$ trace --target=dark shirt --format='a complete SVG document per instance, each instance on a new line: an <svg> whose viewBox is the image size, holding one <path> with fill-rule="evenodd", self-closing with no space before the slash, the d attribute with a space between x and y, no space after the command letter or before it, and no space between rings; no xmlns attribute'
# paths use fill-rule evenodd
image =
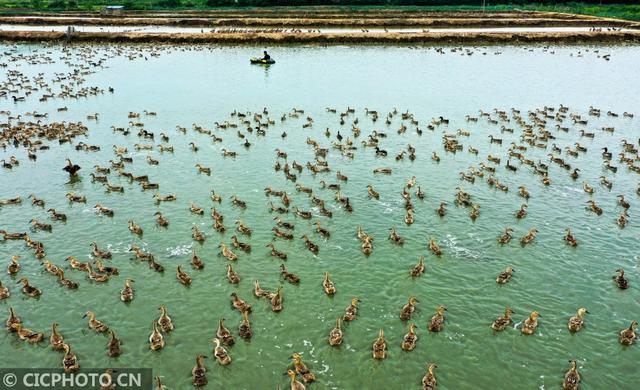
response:
<svg viewBox="0 0 640 390"><path fill-rule="evenodd" d="M264 54L264 57L261 59L268 61L271 59L270 55L268 54Z"/></svg>

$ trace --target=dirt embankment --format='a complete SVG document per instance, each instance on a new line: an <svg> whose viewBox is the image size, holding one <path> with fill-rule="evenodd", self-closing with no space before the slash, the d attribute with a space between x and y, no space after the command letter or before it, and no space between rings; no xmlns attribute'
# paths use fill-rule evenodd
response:
<svg viewBox="0 0 640 390"><path fill-rule="evenodd" d="M514 33L393 33L378 34L358 33L330 34L298 33L232 33L226 34L206 33L202 34L116 33L95 32L91 33L77 33L69 37L63 32L0 32L0 41L48 42L141 43L149 42L160 43L175 43L198 44L206 43L225 44L255 44L259 43L280 44L427 44L441 45L458 44L480 45L487 44L509 45L538 43L551 44L632 43L640 43L640 32L556 32Z"/></svg>

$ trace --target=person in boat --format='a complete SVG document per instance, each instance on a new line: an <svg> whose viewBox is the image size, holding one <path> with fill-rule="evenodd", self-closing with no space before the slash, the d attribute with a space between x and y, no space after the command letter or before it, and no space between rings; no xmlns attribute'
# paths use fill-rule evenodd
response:
<svg viewBox="0 0 640 390"><path fill-rule="evenodd" d="M270 55L268 54L266 50L262 53L264 54L262 58L261 59L261 60L266 61L270 61L271 59Z"/></svg>

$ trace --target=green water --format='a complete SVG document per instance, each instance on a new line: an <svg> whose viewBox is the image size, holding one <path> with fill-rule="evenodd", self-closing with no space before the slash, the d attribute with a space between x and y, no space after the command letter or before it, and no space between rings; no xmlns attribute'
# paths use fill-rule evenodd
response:
<svg viewBox="0 0 640 390"><path fill-rule="evenodd" d="M66 270L66 276L81 283L77 292L60 287L20 241L0 242L0 263L5 269L12 255L23 255L21 273L44 292L39 300L25 298L4 270L0 279L11 288L12 297L0 303L2 313L12 305L28 328L48 332L54 320L84 367L150 367L173 389L191 389L190 372L197 354L210 355L219 316L224 316L237 341L229 350L233 363L225 368L208 358L209 389L271 389L289 386L285 371L291 354L298 351L317 378L311 389L418 389L427 363L438 362L437 375L441 389L559 389L570 358L578 361L584 389L637 389L639 346L621 347L616 334L640 316L636 175L617 161L622 139L636 143L640 128L639 47L472 48L473 56L426 48L384 47L316 47L274 48L271 53L279 63L269 68L248 65L248 59L263 48L155 48L160 55L130 60L125 55L143 48L98 47L68 49L74 64L83 62L76 54L107 58L104 68L85 76L84 86L114 87L115 92L78 99L38 101L39 91L18 104L3 98L0 107L14 115L34 111L50 113L44 121L83 121L91 129L84 143L103 146L96 154L78 151L71 145L54 143L32 163L23 148L0 151L3 159L15 154L22 164L12 170L0 170L0 198L23 196L23 205L0 207L0 227L9 231L28 231L31 217L53 224L53 233L30 232L31 238L45 243L47 259L62 267L67 256L89 261L91 241L114 252L111 264L121 271L106 284L91 283L81 271ZM297 182L311 187L333 213L333 219L315 216L333 236L323 241L308 221L290 214L283 219L296 223L294 242L277 239L275 245L290 256L285 266L303 279L298 286L284 284L284 311L273 314L267 301L253 298L253 279L272 291L280 284L278 262L263 245L271 241L273 221L263 187L288 191L293 205L312 210L311 200L274 168L277 147L289 153L289 161L314 162L313 148L304 142L309 136L329 149L339 129L346 138L356 117L362 130L352 161L331 148L327 160L333 172L314 176L305 168ZM551 119L547 127L556 138L544 149L530 147L525 157L547 163L552 142L563 148L579 141L589 152L563 159L581 170L581 178L574 182L566 171L550 163L551 186L545 187L531 169L511 159L520 168L515 174L504 168L510 141L520 144L521 129L511 120L516 133L500 133L501 124L467 123L463 117L495 109L528 111L563 104L589 120L586 130L597 133L595 139L582 138L568 119L569 133L557 132ZM114 159L111 145L127 146L134 161L125 169L160 184L160 194L177 194L177 202L156 205L150 192L112 172L108 180L125 188L125 194L106 193L101 185L90 181L91 166ZM59 47L17 46L12 54L34 55L13 61L2 55L1 81L11 69L50 80L55 72L68 72ZM15 334L0 332L1 367L59 367L62 357L44 342L34 347L19 341ZM110 126L128 126L127 112L157 111L157 117L141 117L148 131L167 133L176 153L136 152L132 145L149 141L113 133ZM221 241L230 244L234 220L242 218L254 231L252 238L238 236L254 247L249 255L236 249L239 259L233 266L243 280L236 287L225 278L227 260L216 255ZM276 123L263 138L239 129L215 129L214 122L234 121L229 112L261 112L265 106ZM458 173L485 161L489 153L503 158L495 176L511 189L504 194L477 177L475 184L460 181ZM509 305L518 324L533 310L541 312L540 327L533 337L512 328L494 335L489 325ZM162 352L150 352L147 340L161 304L166 305L176 327ZM123 355L114 360L106 355L107 337L89 330L82 314L91 309L123 339ZM408 327L397 316L411 294L421 300L412 320L418 325L418 345L414 352L403 352L399 345ZM357 320L345 326L343 346L328 346L327 335L353 296L362 299ZM236 337L241 315L230 306L229 294L235 291L253 305L251 342ZM421 201L414 196L415 224L405 226L402 187L414 175L427 196ZM349 177L341 192L351 199L355 211L348 215L334 200L334 191L320 188L319 180L336 183L336 169ZM167 269L158 275L126 252L131 244L142 245ZM453 205L456 186L462 186L482 208L478 220L471 222L467 209ZM387 127L383 117L394 108L413 113L424 133L418 136L409 122L406 134L395 133L403 122L398 114ZM471 137L459 137L465 152L445 154L441 135L461 128L471 131ZM212 230L210 189L225 197L217 209L225 216L226 234ZM32 192L69 217L67 223L51 222L46 212L25 199ZM390 156L376 159L373 149L359 146L374 129L389 134L379 144ZM390 353L384 362L371 359L371 345L380 329L384 329ZM445 330L438 334L427 332L427 323L439 304L447 306ZM574 336L567 331L567 319L583 306L589 309L584 330ZM622 193L631 204L628 226L621 231L614 220L623 211L614 198ZM373 254L365 258L355 233L358 225L375 238ZM527 218L518 221L514 216L522 201L516 191L523 184L531 193ZM126 276L135 280L136 298L128 306L118 300ZM62 169L66 156L83 167L80 181L71 183ZM625 268L631 288L619 291L611 279L619 267ZM613 152L616 175L603 168L600 148L606 146ZM328 270L338 290L333 298L326 297L320 283ZM510 284L497 286L495 276L509 265L517 270ZM426 256L426 273L412 280L408 272L422 254ZM540 232L533 244L521 248L517 240L533 226ZM194 278L190 288L179 284L174 274L179 264ZM395 161L394 156L410 144L417 148L416 160ZM212 130L225 141L213 144L208 136L190 130L193 123ZM341 127L338 115L326 112L325 106L344 111L348 105L356 110ZM501 247L495 240L508 225L515 229L513 242ZM90 207L98 202L115 210L113 219L96 215ZM299 237L306 233L321 247L317 257L308 251ZM203 271L194 271L189 264L191 248L207 263ZM64 195L71 190L88 197L87 205L68 203ZM426 124L438 115L450 119L449 125L427 131ZM191 226L197 224L208 236L203 245L193 242ZM428 237L437 238L444 256L435 258L428 250ZM129 218L146 229L142 240L127 231ZM160 209L170 221L169 229L157 228L153 214ZM392 225L405 240L403 247L392 245L387 238ZM564 244L563 234L568 226L580 243L576 249ZM592 199L605 210L600 217L584 209L586 200ZM299 118L278 119L294 107L306 110ZM434 212L441 200L449 203L447 215L442 219ZM366 187L370 182L381 194L380 200L368 199ZM392 166L393 175L372 175L373 167ZM249 204L245 211L230 205L233 194ZM196 173L196 162L213 168L211 177ZM190 201L207 210L203 217L189 213ZM245 150L235 132L245 132L253 146ZM603 174L615 183L611 192L597 182ZM586 116L590 105L603 109L600 119ZM363 108L379 110L381 118L374 124ZM488 133L504 139L503 146L488 143ZM597 190L591 197L581 189L584 180ZM221 156L224 147L240 154L234 159ZM161 162L157 167L145 163L147 153ZM302 128L307 115L315 119L312 128ZM46 55L52 60L47 64L29 63ZM468 144L480 149L477 157L466 152ZM99 122L86 120L86 114L100 113ZM636 119L622 118L622 111L636 112ZM443 158L438 164L430 159L434 150ZM185 136L175 130L177 125L190 128ZM196 142L201 150L193 154L188 142ZM598 129L614 125L613 135ZM608 109L621 115L617 118L606 117ZM597 57L610 52L610 62ZM331 140L323 134L330 127Z"/></svg>

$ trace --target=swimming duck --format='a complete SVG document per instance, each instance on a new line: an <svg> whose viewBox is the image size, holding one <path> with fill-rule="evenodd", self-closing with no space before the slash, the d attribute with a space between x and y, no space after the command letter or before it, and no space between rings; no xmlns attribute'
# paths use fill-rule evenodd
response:
<svg viewBox="0 0 640 390"><path fill-rule="evenodd" d="M13 307L9 307L9 318L7 319L5 323L6 327L9 332L15 332L15 330L12 326L16 324L20 324L22 323L21 319L17 316L15 314Z"/></svg>
<svg viewBox="0 0 640 390"><path fill-rule="evenodd" d="M336 288L333 282L330 280L328 271L327 273L326 271L324 277L322 284L324 290L326 294L331 296L335 294L336 292Z"/></svg>
<svg viewBox="0 0 640 390"><path fill-rule="evenodd" d="M519 186L519 195L524 198L528 200L530 198L530 194L526 189L524 186Z"/></svg>
<svg viewBox="0 0 640 390"><path fill-rule="evenodd" d="M438 257L442 255L442 252L440 248L434 238L431 238L430 241L429 245L429 249L434 253L434 255L438 256Z"/></svg>
<svg viewBox="0 0 640 390"><path fill-rule="evenodd" d="M156 386L154 390L167 390L166 386L163 385L160 376L156 376L155 378Z"/></svg>
<svg viewBox="0 0 640 390"><path fill-rule="evenodd" d="M235 309L236 309L241 313L246 312L244 311L251 313L252 309L252 306L246 302L239 298L235 292L234 292L229 296L231 296L232 304Z"/></svg>
<svg viewBox="0 0 640 390"><path fill-rule="evenodd" d="M29 284L29 280L25 277L19 280L18 283L22 283L23 285L22 289L21 290L23 293L29 297L35 298L39 297L42 293L39 289Z"/></svg>
<svg viewBox="0 0 640 390"><path fill-rule="evenodd" d="M240 278L238 274L233 269L231 265L232 264L227 264L227 270L226 275L229 282L230 283L234 284L238 284L240 282Z"/></svg>
<svg viewBox="0 0 640 390"><path fill-rule="evenodd" d="M232 251L223 243L218 246L221 248L221 254L226 258L231 261L234 261L238 259L237 255Z"/></svg>
<svg viewBox="0 0 640 390"><path fill-rule="evenodd" d="M230 356L225 348L221 346L221 342L218 338L214 338L212 341L214 342L215 346L213 352L214 355L219 364L224 366L230 364L231 362L231 358Z"/></svg>
<svg viewBox="0 0 640 390"><path fill-rule="evenodd" d="M51 212L51 217L53 220L66 221L67 219L67 218L66 214L60 213L55 210L56 209L51 208L47 210L50 214Z"/></svg>
<svg viewBox="0 0 640 390"><path fill-rule="evenodd" d="M422 275L423 272L424 274L425 269L424 260L424 256L421 256L418 263L411 269L411 273L410 273L412 277L416 277Z"/></svg>
<svg viewBox="0 0 640 390"><path fill-rule="evenodd" d="M354 297L351 301L351 304L345 309L345 313L342 318L343 318L343 321L354 321L357 315L359 299Z"/></svg>
<svg viewBox="0 0 640 390"><path fill-rule="evenodd" d="M330 238L331 233L330 232L330 231L321 227L320 222L321 221L316 221L315 224L316 228L316 232L320 234L323 238L327 239Z"/></svg>
<svg viewBox="0 0 640 390"><path fill-rule="evenodd" d="M316 378L314 374L308 369L306 365L302 362L301 355L295 352L292 356L294 368L296 373L300 375L305 383L309 383L314 382Z"/></svg>
<svg viewBox="0 0 640 390"><path fill-rule="evenodd" d="M204 209L199 207L192 202L190 204L190 212L195 214L198 215L204 215Z"/></svg>
<svg viewBox="0 0 640 390"><path fill-rule="evenodd" d="M569 362L571 366L569 370L565 374L563 382L563 390L578 390L581 379L580 374L578 373L576 361L571 359Z"/></svg>
<svg viewBox="0 0 640 390"><path fill-rule="evenodd" d="M200 230L197 226L193 226L192 229L192 238L198 242L203 242L206 238L205 234L201 231Z"/></svg>
<svg viewBox="0 0 640 390"><path fill-rule="evenodd" d="M328 341L331 346L336 346L342 344L343 334L341 326L341 322L342 318L341 317L337 317L336 322L336 326L333 328L329 334L329 338Z"/></svg>
<svg viewBox="0 0 640 390"><path fill-rule="evenodd" d="M416 325L413 323L409 324L409 329L408 333L404 335L402 345L401 343L401 348L406 351L413 351L415 348L417 341L418 338L416 332L415 334L415 329Z"/></svg>
<svg viewBox="0 0 640 390"><path fill-rule="evenodd" d="M625 209L618 217L616 220L616 224L622 229L623 228L627 225L628 221L628 215Z"/></svg>
<svg viewBox="0 0 640 390"><path fill-rule="evenodd" d="M154 214L156 217L156 222L159 226L163 227L167 227L169 225L169 221L164 217L162 213L158 211Z"/></svg>
<svg viewBox="0 0 640 390"><path fill-rule="evenodd" d="M584 308L579 308L576 316L571 317L569 320L568 325L568 329L572 332L574 333L580 331L584 323L584 318L585 314L590 313Z"/></svg>
<svg viewBox="0 0 640 390"><path fill-rule="evenodd" d="M78 360L75 354L71 353L70 346L66 342L63 346L64 354L62 362L63 370L64 368L65 373L72 373L78 371L80 367Z"/></svg>
<svg viewBox="0 0 640 390"><path fill-rule="evenodd" d="M254 282L254 296L258 298L266 298L270 299L274 297L276 295L275 294L267 290L262 289L257 279Z"/></svg>
<svg viewBox="0 0 640 390"><path fill-rule="evenodd" d="M518 219L522 219L523 218L527 215L527 211L526 210L528 206L526 204L522 204L519 210L516 214L516 218Z"/></svg>
<svg viewBox="0 0 640 390"><path fill-rule="evenodd" d="M368 196L379 200L380 196L379 192L375 191L372 186L372 185L369 184L368 186L367 184Z"/></svg>
<svg viewBox="0 0 640 390"><path fill-rule="evenodd" d="M279 286L274 295L271 299L271 304L273 313L274 312L279 312L283 310L282 302L283 304L282 286Z"/></svg>
<svg viewBox="0 0 640 390"><path fill-rule="evenodd" d="M619 274L613 277L613 278L619 289L627 289L628 287L628 280L625 278L624 273L624 269L620 268L615 271Z"/></svg>
<svg viewBox="0 0 640 390"><path fill-rule="evenodd" d="M153 321L152 324L152 333L149 337L150 349L154 351L160 350L160 349L164 348L165 344L164 337L160 332L157 327L158 325L157 321Z"/></svg>
<svg viewBox="0 0 640 390"><path fill-rule="evenodd" d="M287 373L291 380L290 390L306 390L306 386L296 379L296 372L295 372L291 370L287 370Z"/></svg>
<svg viewBox="0 0 640 390"><path fill-rule="evenodd" d="M198 355L196 358L196 364L191 371L192 375L192 384L197 387L201 387L207 385L208 381L206 374L206 368L204 365L204 359L208 357L203 355Z"/></svg>
<svg viewBox="0 0 640 390"><path fill-rule="evenodd" d="M34 194L31 194L27 197L31 199L32 199L32 205L35 205L40 207L44 207L45 205L45 201L42 199L37 198Z"/></svg>
<svg viewBox="0 0 640 390"><path fill-rule="evenodd" d="M578 245L578 243L571 233L571 230L568 228L567 227L564 239L568 246L569 245L574 247Z"/></svg>
<svg viewBox="0 0 640 390"><path fill-rule="evenodd" d="M444 316L444 312L447 310L445 306L440 305L442 306L438 306L436 310L436 314L432 317L428 326L429 331L434 332L439 332L443 330L444 326L445 319Z"/></svg>
<svg viewBox="0 0 640 390"><path fill-rule="evenodd" d="M78 165L72 163L70 159L67 158L66 161L67 164L61 169L65 171L70 175L68 176L76 176L78 171L82 168Z"/></svg>
<svg viewBox="0 0 640 390"><path fill-rule="evenodd" d="M166 307L162 304L159 308L160 312L161 310L161 314L157 322L157 323L160 327L162 331L162 332L167 333L173 330L174 328L171 317L168 315Z"/></svg>
<svg viewBox="0 0 640 390"><path fill-rule="evenodd" d="M187 273L182 270L180 265L178 265L176 271L176 276L179 282L184 285L189 285L192 283L192 279Z"/></svg>
<svg viewBox="0 0 640 390"><path fill-rule="evenodd" d="M196 169L197 167L198 173L202 173L207 175L211 175L211 168L203 166L204 165L199 164L195 164Z"/></svg>
<svg viewBox="0 0 640 390"><path fill-rule="evenodd" d="M390 230L390 232L389 239L394 243L399 245L403 245L404 241L402 237L398 235L396 230L394 226Z"/></svg>
<svg viewBox="0 0 640 390"><path fill-rule="evenodd" d="M64 275L64 271L60 269L58 275L57 273L58 278L58 282L69 289L76 289L80 286L79 285L78 283L69 279L66 279Z"/></svg>
<svg viewBox="0 0 640 390"><path fill-rule="evenodd" d="M110 277L108 274L99 274L94 271L91 265L87 263L88 273L88 275L89 279L95 282L99 283L103 283L108 281Z"/></svg>
<svg viewBox="0 0 640 390"><path fill-rule="evenodd" d="M506 327L512 323L511 316L513 312L511 308L507 307L505 310L504 316L500 317L499 317L491 324L491 328L495 331L502 331L507 328Z"/></svg>
<svg viewBox="0 0 640 390"><path fill-rule="evenodd" d="M436 211L439 216L443 218L446 213L446 207L445 209L446 204L445 202L441 202L437 210Z"/></svg>
<svg viewBox="0 0 640 390"><path fill-rule="evenodd" d="M83 318L87 318L89 319L88 324L89 328L93 330L98 333L104 333L108 331L109 327L100 321L96 319L96 317L94 313L90 311L88 311L84 314Z"/></svg>
<svg viewBox="0 0 640 390"><path fill-rule="evenodd" d="M306 234L301 237L303 240L308 250L315 254L318 254L319 250L319 246L311 241Z"/></svg>
<svg viewBox="0 0 640 390"><path fill-rule="evenodd" d="M9 275L15 275L20 271L21 267L18 261L21 257L22 256L15 255L11 257L11 262L7 268L7 271Z"/></svg>
<svg viewBox="0 0 640 390"><path fill-rule="evenodd" d="M52 333L50 337L50 343L52 350L57 351L63 350L64 340L63 336L59 333L58 329L58 324L54 322L52 325Z"/></svg>
<svg viewBox="0 0 640 390"><path fill-rule="evenodd" d="M75 257L71 256L69 256L64 260L69 262L72 269L76 269L81 271L88 272L89 270L88 263L83 263L78 261Z"/></svg>
<svg viewBox="0 0 640 390"><path fill-rule="evenodd" d="M416 191L416 196L420 199L424 199L426 195L424 191L421 189L421 185L420 187L419 185Z"/></svg>
<svg viewBox="0 0 640 390"><path fill-rule="evenodd" d="M538 231L536 228L533 228L529 230L529 231L526 235L521 238L521 244L524 245L531 243L535 238Z"/></svg>
<svg viewBox="0 0 640 390"><path fill-rule="evenodd" d="M66 194L67 199L71 202L82 203L86 203L86 196L76 195L74 192L70 192Z"/></svg>
<svg viewBox="0 0 640 390"><path fill-rule="evenodd" d="M529 335L533 334L536 330L538 326L538 322L537 318L541 316L539 314L537 311L533 311L528 318L523 321L521 331L524 334Z"/></svg>
<svg viewBox="0 0 640 390"><path fill-rule="evenodd" d="M400 319L403 321L410 319L412 314L414 313L416 304L419 303L419 299L418 301L415 297L410 297L408 301L402 308L400 314Z"/></svg>
<svg viewBox="0 0 640 390"><path fill-rule="evenodd" d="M636 330L638 326L638 322L634 320L628 328L624 329L619 332L619 342L623 345L628 346L632 345L635 341L637 337Z"/></svg>
<svg viewBox="0 0 640 390"><path fill-rule="evenodd" d="M386 353L387 347L386 342L384 338L384 330L380 329L378 337L374 342L372 345L372 350L373 358L376 359L382 359L386 358Z"/></svg>
<svg viewBox="0 0 640 390"><path fill-rule="evenodd" d="M2 300L10 297L10 292L8 288L2 284L2 281L0 281L0 300Z"/></svg>
<svg viewBox="0 0 640 390"><path fill-rule="evenodd" d="M281 227L288 229L293 230L295 229L295 225L291 223L281 220L281 218L277 217L272 218L275 220L277 225L280 227Z"/></svg>
<svg viewBox="0 0 640 390"><path fill-rule="evenodd" d="M283 264L280 265L281 272L281 276L288 282L292 284L296 284L300 282L300 278L296 275L287 271L285 266Z"/></svg>
<svg viewBox="0 0 640 390"><path fill-rule="evenodd" d="M434 374L434 369L438 367L436 364L429 364L427 367L427 372L423 378L422 377L422 382L423 390L437 390L437 380Z"/></svg>
<svg viewBox="0 0 640 390"><path fill-rule="evenodd" d="M594 188L588 185L586 181L584 182L583 183L583 191L588 194L593 194L595 192Z"/></svg>
<svg viewBox="0 0 640 390"><path fill-rule="evenodd" d="M500 273L496 279L497 284L505 284L509 282L512 276L513 272L515 272L515 270L511 267L507 267L504 271Z"/></svg>
<svg viewBox="0 0 640 390"><path fill-rule="evenodd" d="M122 353L121 347L122 343L122 341L117 338L114 331L110 329L109 331L110 335L110 339L107 345L107 355L110 357L117 357L121 355Z"/></svg>
<svg viewBox="0 0 640 390"><path fill-rule="evenodd" d="M103 265L102 261L96 259L95 263L96 267L100 272L111 276L115 276L119 275L119 271L117 267L107 266Z"/></svg>
<svg viewBox="0 0 640 390"><path fill-rule="evenodd" d="M125 280L125 287L121 290L120 297L121 301L127 303L132 301L134 297L134 291L130 284L134 282L134 280L128 278L126 279Z"/></svg>
<svg viewBox="0 0 640 390"><path fill-rule="evenodd" d="M224 326L224 318L220 316L218 327L216 334L216 338L220 339L224 345L228 346L232 346L235 342L233 336L229 330Z"/></svg>
<svg viewBox="0 0 640 390"><path fill-rule="evenodd" d="M500 244L504 244L508 243L511 239L512 237L511 233L513 232L513 229L509 227L508 226L505 230L504 234L499 237L498 236L498 241Z"/></svg>
<svg viewBox="0 0 640 390"><path fill-rule="evenodd" d="M242 220L236 220L235 223L237 226L238 233L239 232L250 237L252 233L252 229L246 226Z"/></svg>
<svg viewBox="0 0 640 390"><path fill-rule="evenodd" d="M100 204L96 204L94 207L98 213L109 217L113 217L114 216L114 212L113 210L103 206Z"/></svg>
<svg viewBox="0 0 640 390"><path fill-rule="evenodd" d="M250 314L246 311L242 313L243 317L243 319L240 325L239 326L239 336L244 339L247 340L251 339L251 338L253 334L251 326L249 321L248 314Z"/></svg>
<svg viewBox="0 0 640 390"><path fill-rule="evenodd" d="M597 215L601 215L603 212L602 208L601 208L598 206L596 204L593 200L590 200L586 202L589 206L587 209L593 212Z"/></svg>
<svg viewBox="0 0 640 390"><path fill-rule="evenodd" d="M105 259L110 259L112 258L112 254L108 251L100 250L97 246L96 242L93 242L89 245L93 247L92 255L95 257Z"/></svg>
<svg viewBox="0 0 640 390"><path fill-rule="evenodd" d="M630 204L625 200L623 195L619 195L617 196L618 200L618 205L619 205L625 209L629 209L630 208Z"/></svg>
<svg viewBox="0 0 640 390"><path fill-rule="evenodd" d="M31 224L34 230L38 230L50 232L52 231L52 226L53 225L44 223L37 221L35 218L30 220L30 224Z"/></svg>

